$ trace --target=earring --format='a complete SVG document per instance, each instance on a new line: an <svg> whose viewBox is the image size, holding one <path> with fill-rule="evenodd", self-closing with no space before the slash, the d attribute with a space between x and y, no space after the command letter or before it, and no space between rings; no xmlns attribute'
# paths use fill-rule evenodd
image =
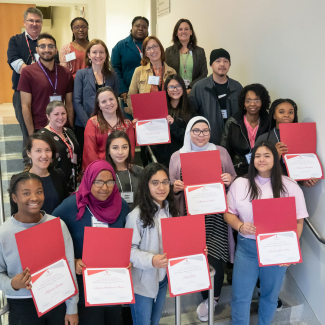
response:
<svg viewBox="0 0 325 325"><path fill-rule="evenodd" d="M89 63L92 63L91 59L89 59Z"/></svg>
<svg viewBox="0 0 325 325"><path fill-rule="evenodd" d="M32 164L32 159L30 157L30 162L28 163Z"/></svg>

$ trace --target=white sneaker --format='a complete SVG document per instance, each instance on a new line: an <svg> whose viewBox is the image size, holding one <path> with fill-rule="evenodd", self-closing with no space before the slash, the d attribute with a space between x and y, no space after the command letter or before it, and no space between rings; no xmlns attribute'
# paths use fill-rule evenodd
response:
<svg viewBox="0 0 325 325"><path fill-rule="evenodd" d="M197 313L199 320L203 322L208 321L208 299L207 299L201 303L197 308ZM214 298L214 309L215 311L215 307L218 303Z"/></svg>

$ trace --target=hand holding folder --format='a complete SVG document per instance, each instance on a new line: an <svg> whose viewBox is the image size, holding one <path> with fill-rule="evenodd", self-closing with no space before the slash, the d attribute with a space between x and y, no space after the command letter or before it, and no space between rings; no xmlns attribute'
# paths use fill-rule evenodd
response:
<svg viewBox="0 0 325 325"><path fill-rule="evenodd" d="M322 166L316 152L316 123L281 123L279 126L281 141L288 146L288 153L282 155L285 162L289 177L290 177L296 180L308 180L312 178L324 179Z"/></svg>
<svg viewBox="0 0 325 325"><path fill-rule="evenodd" d="M135 302L133 288L131 273L128 268L130 259L133 229L89 227L85 227L83 251L83 255L82 260L86 266L83 270L84 287L85 295L85 306L113 305L120 304L129 304Z"/></svg>
<svg viewBox="0 0 325 325"><path fill-rule="evenodd" d="M134 118L138 120L136 124L136 133L137 145L141 146L157 144L170 143L170 129L167 121L168 109L165 91L159 91L157 92L131 95L130 97L132 102L133 112Z"/></svg>
<svg viewBox="0 0 325 325"><path fill-rule="evenodd" d="M170 296L172 297L201 291L211 289L211 284L209 266L206 255L204 252L206 246L205 219L204 215L200 215L193 217L180 217L161 219L163 248L168 258L168 265L167 272L169 280Z"/></svg>
<svg viewBox="0 0 325 325"><path fill-rule="evenodd" d="M295 197L286 197L282 198L279 198L252 200L254 223L256 227L256 240L259 262L259 266L265 266L285 264L296 263L302 263L298 233L297 230L297 222Z"/></svg>
<svg viewBox="0 0 325 325"><path fill-rule="evenodd" d="M57 306L74 295L78 292L67 260L65 254L65 247L60 218L56 218L15 234L17 245L22 266L23 269L30 268L32 287L31 291L37 312L39 317Z"/></svg>
<svg viewBox="0 0 325 325"><path fill-rule="evenodd" d="M189 215L206 214L212 214L223 213L228 211L226 200L225 186L221 178L222 170L222 166L220 156L220 152L216 150L208 151L184 153L180 154L182 173L187 210Z"/></svg>

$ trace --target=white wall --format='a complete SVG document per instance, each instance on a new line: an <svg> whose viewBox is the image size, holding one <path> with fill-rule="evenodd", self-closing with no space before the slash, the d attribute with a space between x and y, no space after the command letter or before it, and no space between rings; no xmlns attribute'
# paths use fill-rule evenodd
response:
<svg viewBox="0 0 325 325"><path fill-rule="evenodd" d="M274 0L270 1L262 0L247 0L243 1L231 0L171 0L171 13L158 19L158 26L157 35L165 47L169 46L173 28L178 19L187 17L191 21L197 34L199 46L203 47L206 51L208 62L211 49L223 47L230 52L232 64L229 75L244 85L257 82L264 84L270 92L272 100L282 97L291 98L297 102L299 109L299 121L317 121L317 132L318 140L317 151L321 160L325 165L325 110L324 105L325 69L325 45L324 41L325 21L325 2L316 0ZM325 325L324 291L325 293L325 246L319 243L305 226L301 242L304 263L289 268L321 323ZM311 220L325 238L325 214L324 181L320 181L313 189L304 189Z"/></svg>

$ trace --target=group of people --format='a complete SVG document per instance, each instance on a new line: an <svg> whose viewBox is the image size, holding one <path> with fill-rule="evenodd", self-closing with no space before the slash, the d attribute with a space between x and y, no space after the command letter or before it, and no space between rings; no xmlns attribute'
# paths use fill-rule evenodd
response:
<svg viewBox="0 0 325 325"><path fill-rule="evenodd" d="M252 206L252 200L292 196L296 198L297 226L299 238L303 228L303 221L308 215L302 190L296 182L289 178L281 155L287 152L287 145L281 142L279 123L298 123L296 103L290 99L278 99L272 102L266 87L257 83L242 87L240 83L228 77L231 61L229 52L224 49L214 49L209 56L212 73L208 78L205 50L197 46L197 40L191 21L181 18L175 26L172 37L173 45L165 50L157 37L148 35L149 21L144 17L134 17L130 35L115 46L110 57L105 43L97 39L88 41L88 22L80 16L71 22L72 42L63 47L58 58L55 38L48 34L41 34L42 15L36 8L30 8L23 14L26 31L11 38L8 51L8 62L13 69L14 107L24 138L26 170L12 177L10 187L12 215L0 228L0 289L6 291L11 310L9 316L10 324L119 324L122 316L124 324L158 325L166 296L168 282L166 269L169 257L163 251L161 231L161 218L187 216L180 153L219 150L222 168L221 178L227 190L228 213L205 215L208 261L215 268L214 307L218 304L224 279L224 263L234 263L232 283L232 324L249 324L250 305L254 288L258 284L260 296L259 311L259 324L271 324L274 313L282 304L279 295L287 265L259 267L258 262ZM30 294L30 271L21 267L14 234L52 219L60 216L69 264L79 290L79 296L74 296L39 319ZM136 303L124 306L85 307L82 272L83 263L82 258L84 229L93 226L133 229L130 263ZM144 147L140 147L143 166L134 165L135 135L131 95L159 91L166 90L171 143L155 145L151 148L159 163L152 163ZM202 292L203 302L196 308L200 321L208 320L208 292ZM319 179L312 178L299 184L308 187L314 186Z"/></svg>

